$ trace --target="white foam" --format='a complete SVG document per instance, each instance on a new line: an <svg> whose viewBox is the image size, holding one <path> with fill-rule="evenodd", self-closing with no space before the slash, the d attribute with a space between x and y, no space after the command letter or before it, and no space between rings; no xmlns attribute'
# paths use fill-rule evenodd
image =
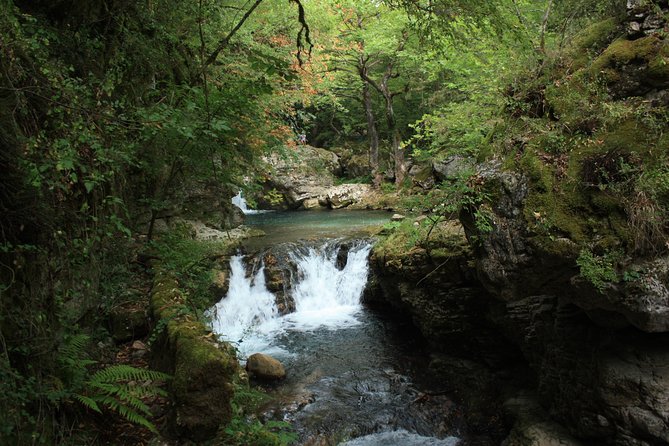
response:
<svg viewBox="0 0 669 446"><path fill-rule="evenodd" d="M227 340L236 344L242 356L257 352L285 355L289 353L274 344L275 338L289 330L308 331L319 328L338 329L353 326L359 323L356 315L361 309L360 300L367 280L368 270L367 258L372 245L367 243L351 247L345 267L341 271L337 267L337 255L340 247L335 243L328 243L321 247L295 251L290 257L297 267L297 274L291 287L296 311L284 316L279 315L274 295L268 291L265 285L264 271L262 267L251 277L247 277L241 256L235 256L230 260L231 276L228 294L210 310L213 330Z"/></svg>
<svg viewBox="0 0 669 446"><path fill-rule="evenodd" d="M440 439L432 437L426 437L411 433L405 430L398 430L387 432L377 433L354 439L339 445L342 446L396 446L400 445L405 446L455 446L459 444L460 440L455 437L448 437L444 439Z"/></svg>
<svg viewBox="0 0 669 446"><path fill-rule="evenodd" d="M240 208L245 215L257 214L261 213L272 212L267 210L257 210L249 209L246 201L243 197L241 189L236 196L231 199L232 204Z"/></svg>

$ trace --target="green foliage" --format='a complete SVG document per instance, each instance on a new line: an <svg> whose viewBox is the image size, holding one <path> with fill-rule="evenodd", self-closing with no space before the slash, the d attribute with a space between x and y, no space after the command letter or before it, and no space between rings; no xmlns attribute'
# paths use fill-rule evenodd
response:
<svg viewBox="0 0 669 446"><path fill-rule="evenodd" d="M271 206L275 207L279 207L284 204L284 200L283 195L279 191L275 189L271 189L263 194L263 198L268 201Z"/></svg>
<svg viewBox="0 0 669 446"><path fill-rule="evenodd" d="M587 280L600 292L604 292L608 284L618 282L619 278L616 268L617 264L621 257L621 252L617 251L606 252L602 255L597 255L585 247L581 252L576 262L580 269L580 275Z"/></svg>
<svg viewBox="0 0 669 446"><path fill-rule="evenodd" d="M185 224L155 239L151 244L152 251L161 259L161 268L177 277L184 294L186 305L180 308L180 313L189 313L197 317L203 317L203 310L210 307L213 303L210 290L211 282L211 270L215 261L228 255L236 245L227 240L209 241L201 241L193 238L190 225ZM160 322L156 329L160 329L165 324Z"/></svg>
<svg viewBox="0 0 669 446"><path fill-rule="evenodd" d="M156 433L156 427L146 418L151 416L151 412L148 406L143 402L141 398L157 396L167 396L166 392L156 385L156 381L160 382L169 379L169 375L155 371L137 368L126 365L114 365L100 370L93 374L84 384L84 393L73 395L77 400L85 406L97 412L102 413L100 405L116 412L131 422L143 426Z"/></svg>
<svg viewBox="0 0 669 446"><path fill-rule="evenodd" d="M238 383L235 387L234 398L232 403L233 411L233 418L230 424L219 433L217 439L227 445L236 446L256 445L261 446L285 446L294 443L298 437L288 422L270 420L262 422L258 419L254 412L258 411L269 400L269 396L263 392Z"/></svg>

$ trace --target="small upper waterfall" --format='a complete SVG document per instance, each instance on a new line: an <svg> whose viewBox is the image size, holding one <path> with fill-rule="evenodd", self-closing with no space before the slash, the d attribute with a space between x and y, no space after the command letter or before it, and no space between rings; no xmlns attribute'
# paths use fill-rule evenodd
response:
<svg viewBox="0 0 669 446"><path fill-rule="evenodd" d="M371 249L370 242L357 242L350 247L344 266L340 253L341 245L336 241L329 241L319 246L300 246L289 254L290 263L294 263L295 270L288 290L295 304L295 312L281 316L276 305L275 296L267 290L265 285L264 266L260 266L256 272L247 277L242 255L231 258L231 274L228 294L211 310L213 330L227 340L236 344L242 355L258 352L274 353L290 353L273 345L273 339L289 330L296 331L306 331L322 327L335 329L357 324L356 314L361 308L360 300L367 281L368 269L367 258Z"/></svg>
<svg viewBox="0 0 669 446"><path fill-rule="evenodd" d="M268 211L249 209L246 201L243 197L241 189L237 195L232 198L231 201L234 205L241 209L244 214L253 214L262 213Z"/></svg>

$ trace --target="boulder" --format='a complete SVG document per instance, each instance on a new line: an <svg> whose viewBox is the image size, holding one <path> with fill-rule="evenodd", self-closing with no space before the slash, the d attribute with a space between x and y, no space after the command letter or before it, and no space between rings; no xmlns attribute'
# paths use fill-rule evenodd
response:
<svg viewBox="0 0 669 446"><path fill-rule="evenodd" d="M666 12L666 1L664 5L664 10L657 8L658 5L651 1L633 0L628 0L626 5L628 22L626 27L628 38L633 39L661 32L666 22L665 16Z"/></svg>
<svg viewBox="0 0 669 446"><path fill-rule="evenodd" d="M268 165L270 172L264 185L265 193L257 199L263 208L285 208L296 209L302 206L304 201L310 199L315 199L326 194L327 188L334 185L334 177L342 172L338 156L330 151L305 145L300 145L281 154L276 153L269 156L264 159Z"/></svg>
<svg viewBox="0 0 669 446"><path fill-rule="evenodd" d="M503 406L508 415L516 420L513 430L507 439L503 442L502 446L583 446L585 445L574 438L560 425L550 420L549 416L538 403L535 396L525 392L520 392L506 400Z"/></svg>
<svg viewBox="0 0 669 446"><path fill-rule="evenodd" d="M230 277L227 271L217 269L211 270L211 280L210 289L213 295L219 298L226 296L229 288L229 281Z"/></svg>
<svg viewBox="0 0 669 446"><path fill-rule="evenodd" d="M321 206L320 202L318 198L311 198L304 200L302 203L302 207L307 210L310 210L320 208Z"/></svg>
<svg viewBox="0 0 669 446"><path fill-rule="evenodd" d="M470 160L461 156L452 156L442 160L434 161L432 165L433 174L437 181L440 182L451 180L456 180L465 172L473 169L474 165Z"/></svg>
<svg viewBox="0 0 669 446"><path fill-rule="evenodd" d="M344 169L344 173L347 178L356 178L368 176L371 172L371 168L369 164L369 158L367 154L361 154L357 155L354 155L347 159L343 167Z"/></svg>
<svg viewBox="0 0 669 446"><path fill-rule="evenodd" d="M409 169L408 174L414 184L415 185L423 189L430 189L434 188L435 184L435 179L433 175L433 169L431 165L427 164L415 164Z"/></svg>
<svg viewBox="0 0 669 446"><path fill-rule="evenodd" d="M273 381L284 379L286 375L286 372L281 362L268 355L260 353L254 353L247 360L246 369L250 376L259 379Z"/></svg>
<svg viewBox="0 0 669 446"><path fill-rule="evenodd" d="M338 209L343 208L360 201L364 198L364 196L372 192L372 187L367 184L343 184L330 188L327 192L326 199L329 207L333 209Z"/></svg>
<svg viewBox="0 0 669 446"><path fill-rule="evenodd" d="M391 221L401 221L405 219L406 218L404 215L400 214L393 214L391 218Z"/></svg>
<svg viewBox="0 0 669 446"><path fill-rule="evenodd" d="M604 310L609 313L622 315L629 323L646 332L669 332L669 255L627 266L627 271L638 271L638 278L627 280L620 284L608 283L602 291L597 290L592 284L580 276L574 276L571 281L577 292L564 296L574 304L587 311L598 310Z"/></svg>

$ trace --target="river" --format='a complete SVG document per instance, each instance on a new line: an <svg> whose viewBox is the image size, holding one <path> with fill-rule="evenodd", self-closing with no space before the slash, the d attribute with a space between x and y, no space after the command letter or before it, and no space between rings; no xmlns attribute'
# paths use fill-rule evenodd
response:
<svg viewBox="0 0 669 446"><path fill-rule="evenodd" d="M264 239L250 241L246 248L247 255L237 255L231 259L231 275L229 292L212 310L214 331L237 347L241 360L256 352L270 354L284 363L288 374L281 384L270 388L276 401L265 413L265 417L289 421L299 433L301 445L381 446L386 445L426 446L447 446L468 444L460 431L465 422L455 403L439 389L440 383L425 372L428 359L419 336L410 324L365 308L361 300L368 276L368 257L373 241L366 233L367 227L388 222L390 214L383 212L345 211L320 211L316 212L271 213L247 215L247 224L263 229L268 234ZM282 315L265 283L264 267L256 255L269 247L286 252L283 266L288 283L286 289L294 303L295 311Z"/></svg>

